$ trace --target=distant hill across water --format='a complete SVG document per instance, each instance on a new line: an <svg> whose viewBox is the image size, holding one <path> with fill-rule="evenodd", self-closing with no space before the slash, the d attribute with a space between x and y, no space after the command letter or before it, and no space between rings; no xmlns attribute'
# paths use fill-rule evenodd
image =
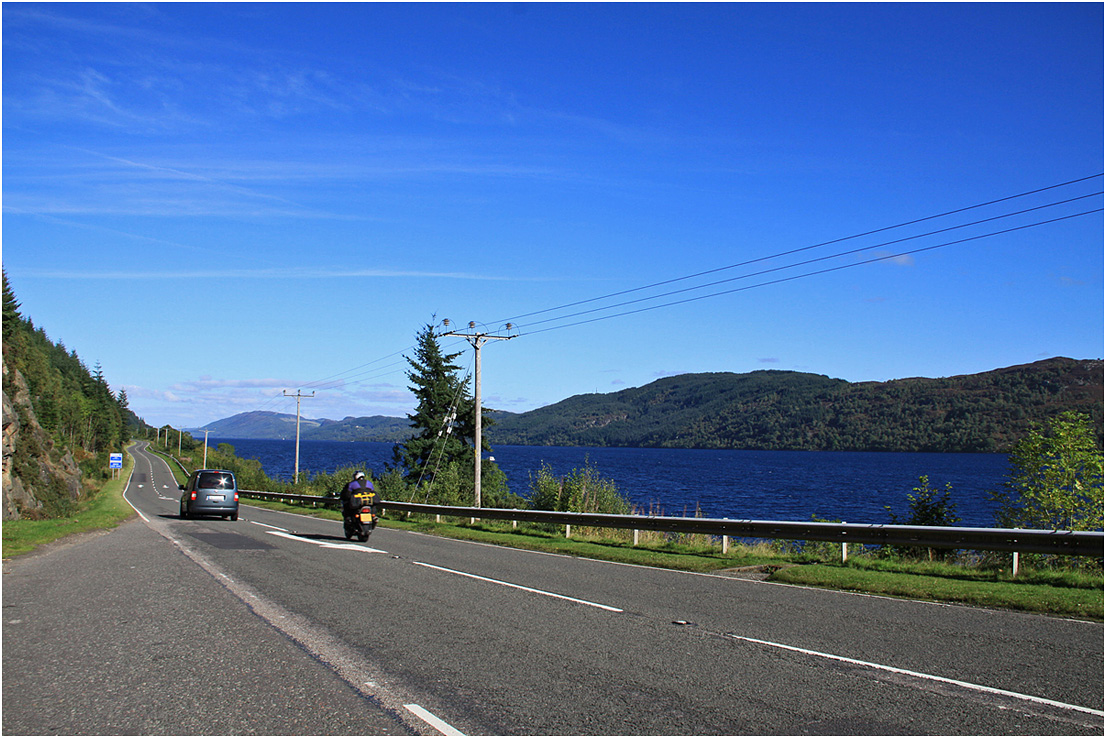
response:
<svg viewBox="0 0 1106 738"><path fill-rule="evenodd" d="M1103 408L1103 360L1052 359L975 374L933 379L919 378L853 383L817 374L772 370L743 373L707 373L678 375L613 393L580 395L524 413L490 412L496 423L484 431L491 444L697 448L721 449L994 452L1006 451L1030 426L1067 409L1091 414L1102 446ZM402 442L411 432L407 418L375 416L340 420L301 420L301 439ZM243 413L205 426L213 435L229 438L292 438L295 434L295 416L269 412Z"/></svg>
<svg viewBox="0 0 1106 738"><path fill-rule="evenodd" d="M396 442L404 440L410 436L410 423L407 419L388 416L372 416L368 417L349 417L339 420L300 418L300 437L304 440L358 441L375 441ZM252 411L238 414L206 425L198 429L186 429L193 433L206 430L216 437L225 438L260 439L294 439L296 434L296 415L264 411Z"/></svg>

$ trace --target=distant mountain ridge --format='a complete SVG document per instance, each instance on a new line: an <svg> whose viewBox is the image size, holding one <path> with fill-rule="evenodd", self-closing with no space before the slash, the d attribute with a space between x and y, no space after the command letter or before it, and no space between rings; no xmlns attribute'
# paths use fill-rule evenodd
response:
<svg viewBox="0 0 1106 738"><path fill-rule="evenodd" d="M678 375L614 393L580 395L523 414L502 414L486 434L492 444L698 448L712 449L1005 452L1030 426L1066 409L1089 413L1102 441L1103 411L1103 361L1057 358L977 374L935 379L918 378L856 383L815 374L769 370L744 374L720 373Z"/></svg>
<svg viewBox="0 0 1106 738"><path fill-rule="evenodd" d="M970 452L1003 452L1033 424L1069 408L1090 414L1102 440L1103 412L1103 361L1057 358L975 374L936 379L920 378L854 383L817 374L774 370L734 373L687 374L660 379L647 385L607 394L582 394L524 413L488 412L496 422L484 431L491 444L745 449ZM401 442L412 432L407 418L373 416L335 420L301 418L301 439ZM203 426L218 438L294 438L295 415L259 411L244 413Z"/></svg>
<svg viewBox="0 0 1106 738"><path fill-rule="evenodd" d="M300 436L302 440L369 441L400 442L410 436L410 423L407 419L387 416L372 416L368 417L349 417L339 420L300 418ZM191 432L208 430L214 436L224 438L260 439L290 439L296 436L296 416L268 411L253 411L243 413L208 424L198 429L187 429Z"/></svg>

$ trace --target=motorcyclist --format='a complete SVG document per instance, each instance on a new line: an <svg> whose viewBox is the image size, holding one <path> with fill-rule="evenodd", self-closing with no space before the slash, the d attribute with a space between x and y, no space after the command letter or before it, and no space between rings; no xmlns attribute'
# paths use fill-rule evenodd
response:
<svg viewBox="0 0 1106 738"><path fill-rule="evenodd" d="M344 516L350 516L356 514L362 506L362 500L354 495L369 495L369 505L373 505L375 494L373 483L367 479L365 473L361 471L357 471L350 482L345 487L340 494Z"/></svg>

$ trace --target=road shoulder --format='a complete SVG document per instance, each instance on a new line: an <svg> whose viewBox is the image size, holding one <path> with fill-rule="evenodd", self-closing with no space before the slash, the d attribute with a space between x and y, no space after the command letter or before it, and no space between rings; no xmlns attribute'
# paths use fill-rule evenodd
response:
<svg viewBox="0 0 1106 738"><path fill-rule="evenodd" d="M325 666L251 612L250 608L153 530L135 518L112 531L69 537L33 553L3 562L3 733L8 734L225 734L400 735L409 733L395 715L364 698Z"/></svg>

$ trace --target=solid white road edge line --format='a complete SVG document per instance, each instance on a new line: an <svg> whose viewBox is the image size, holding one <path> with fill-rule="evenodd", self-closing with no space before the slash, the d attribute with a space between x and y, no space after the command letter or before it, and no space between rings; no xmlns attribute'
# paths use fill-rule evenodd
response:
<svg viewBox="0 0 1106 738"><path fill-rule="evenodd" d="M417 704L405 704L404 707L412 713L437 730L443 735L450 736L464 736L465 734L457 730Z"/></svg>
<svg viewBox="0 0 1106 738"><path fill-rule="evenodd" d="M727 637L734 639L763 645L860 666L953 685L968 689L1051 706L1067 710L1073 710L1101 717L1106 715L1103 711L996 688L889 666L773 642L727 633Z"/></svg>
<svg viewBox="0 0 1106 738"><path fill-rule="evenodd" d="M623 612L622 609L546 591L536 589L524 586L460 571L420 562L412 562L413 564L478 580L513 588L537 594L573 602L613 612Z"/></svg>

